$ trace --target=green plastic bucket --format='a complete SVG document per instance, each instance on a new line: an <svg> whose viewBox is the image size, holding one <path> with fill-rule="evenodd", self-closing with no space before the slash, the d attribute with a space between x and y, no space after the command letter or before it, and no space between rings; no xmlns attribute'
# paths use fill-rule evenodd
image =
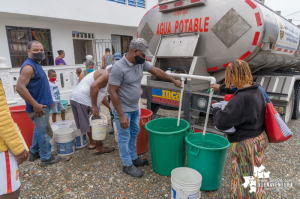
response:
<svg viewBox="0 0 300 199"><path fill-rule="evenodd" d="M202 181L202 185L200 189L204 191L212 191L217 189L221 186L224 168L226 158L227 150L230 145L229 141L224 137L214 134L210 133L206 133L204 137L202 133L192 133L185 138L187 145L187 166L196 170L201 174L203 178Z"/></svg>
<svg viewBox="0 0 300 199"><path fill-rule="evenodd" d="M149 134L150 149L153 169L158 174L166 176L170 176L173 169L184 166L186 161L186 153L185 137L189 128L189 123L181 118L180 122L180 126L177 127L177 118L160 118L158 119L152 120L147 123L145 127L148 130Z"/></svg>

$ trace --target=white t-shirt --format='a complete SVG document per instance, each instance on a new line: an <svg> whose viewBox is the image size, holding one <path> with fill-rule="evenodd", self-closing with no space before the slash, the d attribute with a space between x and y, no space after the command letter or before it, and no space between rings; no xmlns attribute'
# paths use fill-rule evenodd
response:
<svg viewBox="0 0 300 199"><path fill-rule="evenodd" d="M90 88L91 86L95 81L94 77L95 71L91 73L90 73L82 79L80 83L76 86L71 95L70 100L76 101L77 103L92 107L90 92ZM97 105L99 105L102 103L103 99L104 98L107 91L107 86L104 88L99 89L99 90L97 98Z"/></svg>
<svg viewBox="0 0 300 199"><path fill-rule="evenodd" d="M57 85L56 84L49 81L49 84L52 98L54 103L56 103L60 102L60 93Z"/></svg>

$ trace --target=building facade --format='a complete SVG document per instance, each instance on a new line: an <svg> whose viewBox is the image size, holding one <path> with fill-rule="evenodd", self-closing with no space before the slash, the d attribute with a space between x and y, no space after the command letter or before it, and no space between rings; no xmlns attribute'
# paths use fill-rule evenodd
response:
<svg viewBox="0 0 300 199"><path fill-rule="evenodd" d="M41 63L46 73L50 69L56 70L58 75L57 83L60 87L62 99L69 99L70 93L76 85L76 75L75 71L77 67L84 68L83 64L86 60L86 55L93 55L93 59L97 64L96 68L100 68L105 49L110 48L112 53L117 52L124 54L128 49L129 42L136 36L136 31L141 19L147 11L157 4L158 0L88 0L84 1L74 0L60 0L52 1L30 0L0 0L0 40L2 45L0 45L0 77L5 87L5 91L10 106L24 104L24 102L14 89L19 75L20 67L27 58L26 46L29 41L33 40L37 40L41 42L45 49L46 59ZM54 66L55 59L58 55L58 50L65 50L64 60L68 66Z"/></svg>

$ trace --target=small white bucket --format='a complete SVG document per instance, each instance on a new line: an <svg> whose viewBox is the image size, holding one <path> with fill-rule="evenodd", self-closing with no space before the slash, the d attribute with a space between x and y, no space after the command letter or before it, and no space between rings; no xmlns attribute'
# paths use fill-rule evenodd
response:
<svg viewBox="0 0 300 199"><path fill-rule="evenodd" d="M69 128L64 128L66 129L59 130L55 132L55 140L57 144L57 151L58 155L63 156L69 155L74 153L75 151L75 134L73 129Z"/></svg>
<svg viewBox="0 0 300 199"><path fill-rule="evenodd" d="M115 141L118 142L118 133L117 128L115 122L113 122L113 126L114 130Z"/></svg>
<svg viewBox="0 0 300 199"><path fill-rule="evenodd" d="M200 173L197 171L193 169L186 167L181 167L173 170L172 169L171 176L171 198L178 199L199 199L201 198L201 194L200 189L202 181L202 177Z"/></svg>
<svg viewBox="0 0 300 199"><path fill-rule="evenodd" d="M90 116L90 123L92 130L92 136L93 140L100 141L105 139L106 138L106 134L107 120L106 116L101 113L100 113L105 119L106 120L102 119L91 120L92 116Z"/></svg>
<svg viewBox="0 0 300 199"><path fill-rule="evenodd" d="M51 147L52 145L51 151L56 151L57 148L55 140L54 136L55 138L55 133L58 129L58 126L54 125L51 125L52 130L53 132L53 136L51 140L50 141Z"/></svg>

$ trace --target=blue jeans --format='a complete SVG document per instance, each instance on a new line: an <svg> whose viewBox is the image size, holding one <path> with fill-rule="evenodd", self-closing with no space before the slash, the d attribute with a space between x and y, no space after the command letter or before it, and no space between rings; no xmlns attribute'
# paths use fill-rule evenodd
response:
<svg viewBox="0 0 300 199"><path fill-rule="evenodd" d="M120 127L120 123L118 114L115 111L113 112L117 129L118 135L118 144L120 156L123 162L124 167L125 166L130 166L134 163L131 161L137 159L138 157L136 149L136 143L138 134L140 129L139 126L140 119L139 110L132 112L126 112L124 113L127 117L129 119L130 125L129 123L129 128L125 130L124 129Z"/></svg>
<svg viewBox="0 0 300 199"><path fill-rule="evenodd" d="M51 126L49 122L50 111L50 107L43 108L44 114L42 117L34 116L34 112L28 113L28 114L30 118L36 126L34 130L34 132L32 142L32 146L30 147L30 151L34 154L35 154L39 153L42 161L50 160L51 156L51 151L52 145L51 147L50 140L51 140L53 136L53 132Z"/></svg>

